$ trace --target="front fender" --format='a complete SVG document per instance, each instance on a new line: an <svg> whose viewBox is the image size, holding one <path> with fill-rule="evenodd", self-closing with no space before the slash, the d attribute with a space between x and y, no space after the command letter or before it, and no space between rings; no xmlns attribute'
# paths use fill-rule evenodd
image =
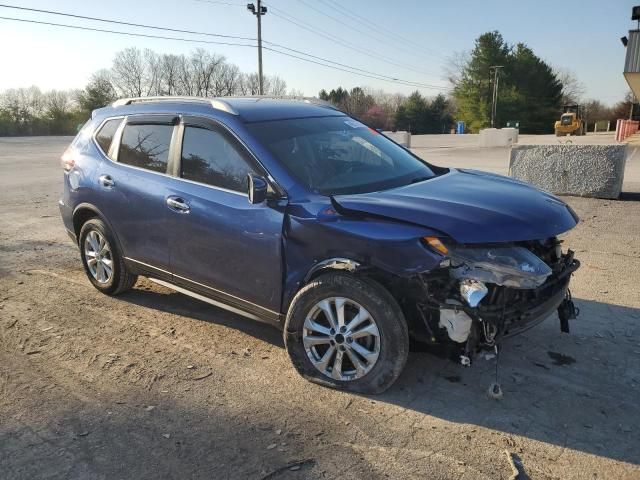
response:
<svg viewBox="0 0 640 480"><path fill-rule="evenodd" d="M310 218L297 217L289 215L284 230L285 286L283 294L283 313L286 311L295 293L319 271L330 268L354 271L360 268L371 267L396 276L410 276L416 273L428 271L438 266L442 257L424 246L421 237L440 234L424 227L381 219L362 218L354 218L338 215L331 219L314 217Z"/></svg>

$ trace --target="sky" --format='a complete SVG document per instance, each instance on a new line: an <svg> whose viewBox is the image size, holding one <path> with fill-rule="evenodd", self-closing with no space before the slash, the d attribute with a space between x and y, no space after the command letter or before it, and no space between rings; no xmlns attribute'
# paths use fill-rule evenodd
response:
<svg viewBox="0 0 640 480"><path fill-rule="evenodd" d="M612 0L459 0L455 1L405 0L264 0L269 12L262 18L263 39L325 59L392 78L418 83L419 87L364 77L306 62L267 50L263 51L264 75L277 74L286 80L288 88L313 96L322 88L363 86L407 94L417 89L426 96L434 96L451 88L445 77L448 61L455 53L472 50L475 39L484 32L498 30L509 43L525 42L538 55L553 66L569 70L584 84L584 99L596 99L610 105L623 98L628 89L622 74L625 52L619 38L636 26L630 19L632 6L640 1ZM245 72L257 71L257 48L203 44L143 38L69 29L0 19L0 90L36 85L44 90L82 88L93 72L110 66L116 52L128 47L149 48L161 53L187 53L199 47L221 54ZM256 19L241 0L86 0L82 1L0 0L0 4L42 9L144 24L252 38L256 37ZM170 36L187 36L24 11L0 7L0 16ZM299 25L311 26L323 35L303 29ZM213 40L217 38L192 35L188 38Z"/></svg>

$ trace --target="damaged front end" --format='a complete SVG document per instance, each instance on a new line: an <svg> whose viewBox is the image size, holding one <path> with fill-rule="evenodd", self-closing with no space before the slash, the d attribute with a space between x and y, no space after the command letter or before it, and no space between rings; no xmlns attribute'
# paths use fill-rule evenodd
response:
<svg viewBox="0 0 640 480"><path fill-rule="evenodd" d="M443 244L438 238L428 236L425 240L429 247L443 255L440 267L412 278L409 295L416 310L410 328L415 339L434 344L447 344L453 347L453 353L463 365L469 365L474 354L482 348L493 348L500 339L517 334L538 324L557 309L560 318L562 331L568 331L568 320L578 315L569 292L570 276L581 265L572 251L562 252L561 241L554 237L544 240L484 246L452 246Z"/></svg>

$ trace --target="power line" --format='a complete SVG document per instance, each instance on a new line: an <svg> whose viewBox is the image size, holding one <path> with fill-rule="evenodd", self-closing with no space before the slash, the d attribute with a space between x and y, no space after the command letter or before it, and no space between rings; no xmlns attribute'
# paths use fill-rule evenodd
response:
<svg viewBox="0 0 640 480"><path fill-rule="evenodd" d="M122 35L158 39L172 40L186 42L213 44L232 46L248 47L255 48L257 45L241 44L237 43L206 40L179 38L181 37L170 37L164 36L130 32L126 32L90 27L49 22L0 16L0 20L5 20L53 26L75 29Z"/></svg>
<svg viewBox="0 0 640 480"><path fill-rule="evenodd" d="M386 78L378 76L369 75L344 69L336 66L324 64L305 58L283 52L274 49L269 47L263 47L264 49L304 61L320 65L337 70L373 79L380 80L403 85L407 86L430 89L440 90L448 93L448 89L441 87L436 87L426 86L408 81L397 79Z"/></svg>
<svg viewBox="0 0 640 480"><path fill-rule="evenodd" d="M310 57L319 60L360 72L378 76L379 77L392 81L397 81L409 83L423 88L439 90L445 90L445 87L407 80L400 79L398 78L376 73L368 70L362 69L317 56L301 51L272 42L264 41L264 42L279 48L283 48L289 51Z"/></svg>
<svg viewBox="0 0 640 480"><path fill-rule="evenodd" d="M379 33L382 31L387 33L387 37L394 38L397 43L399 41L413 48L427 52L444 60L447 59L434 50L425 47L400 35L383 25L376 23L357 13L348 9L334 0L319 0L330 8L338 8L341 12L357 22L364 22L364 26Z"/></svg>
<svg viewBox="0 0 640 480"><path fill-rule="evenodd" d="M80 19L130 26L181 33L204 35L215 37L227 38L241 40L256 41L256 38L235 36L211 33L207 33L188 30L176 29L168 27L162 27L145 24L141 24L122 21L95 17L86 16L56 11L32 8L9 5L4 4L0 4L0 7L5 8L42 13L53 15L62 16Z"/></svg>
<svg viewBox="0 0 640 480"><path fill-rule="evenodd" d="M269 9L273 15L279 18L295 25L302 29L309 31L330 41L342 47L345 47L359 53L395 66L416 72L423 75L439 77L439 75L429 72L419 70L409 65L395 61L395 60L380 54L375 54L368 50L358 47L342 38L327 34L319 30L305 22L269 4Z"/></svg>
<svg viewBox="0 0 640 480"><path fill-rule="evenodd" d="M308 3L304 0L297 0L302 4L328 18L355 31L384 44L386 41L378 35L373 35L370 33L350 25L341 19L322 11L313 5ZM416 51L411 51L410 53L415 55ZM407 51L405 46L405 52Z"/></svg>
<svg viewBox="0 0 640 480"><path fill-rule="evenodd" d="M157 30L198 35L255 41L256 38L232 36L198 31L179 29L154 25L134 23L117 20L86 16L58 11L22 7L0 4L0 7L43 13L54 15L122 25L139 27ZM443 89L441 87L420 82L405 80L385 75L344 64L325 58L310 54L306 52L290 48L284 45L273 42L263 41L273 46L279 48L339 66L389 80L406 83L428 89Z"/></svg>
<svg viewBox="0 0 640 480"><path fill-rule="evenodd" d="M127 32L91 27L50 22L1 16L0 20L4 20L20 22L82 30L121 35L147 38L169 40L194 43L223 45L255 48L257 45L249 44L244 44L209 40L195 39L138 33L132 32ZM269 47L262 47L265 49L281 55L290 57L329 68L365 77L408 86L427 88L436 88L400 79L394 79L382 77L375 73L371 75L323 63L299 56L288 53Z"/></svg>

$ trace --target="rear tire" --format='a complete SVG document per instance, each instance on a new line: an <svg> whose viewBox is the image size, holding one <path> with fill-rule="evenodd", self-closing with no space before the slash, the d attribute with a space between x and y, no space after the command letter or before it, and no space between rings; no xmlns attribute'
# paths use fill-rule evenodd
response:
<svg viewBox="0 0 640 480"><path fill-rule="evenodd" d="M79 236L79 244L83 265L88 278L97 290L108 295L117 295L131 289L139 277L127 271L122 254L113 235L105 223L100 218L92 218L83 224Z"/></svg>
<svg viewBox="0 0 640 480"><path fill-rule="evenodd" d="M373 280L342 273L332 272L320 276L301 289L293 299L286 318L284 339L287 351L296 370L309 381L333 388L367 394L381 394L394 383L404 368L409 350L409 338L406 320L397 302L385 288ZM331 329L332 322L326 313L327 305L334 316L335 329Z"/></svg>

